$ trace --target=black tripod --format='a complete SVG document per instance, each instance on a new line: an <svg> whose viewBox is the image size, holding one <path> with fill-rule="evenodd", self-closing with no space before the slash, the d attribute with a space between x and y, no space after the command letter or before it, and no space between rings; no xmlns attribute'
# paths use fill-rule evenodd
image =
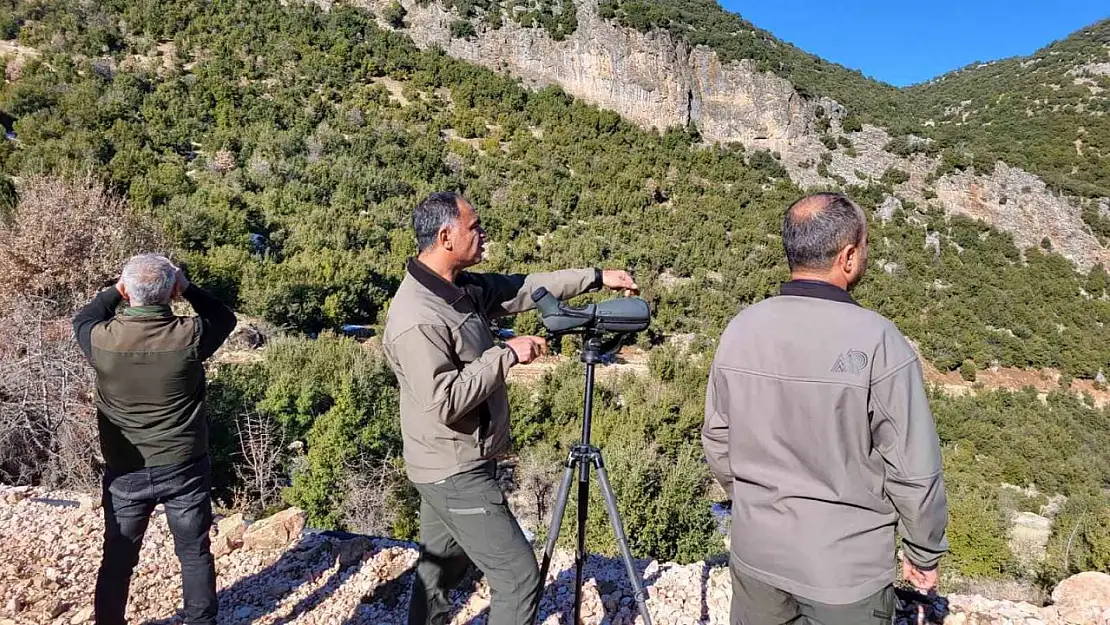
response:
<svg viewBox="0 0 1110 625"><path fill-rule="evenodd" d="M616 502L607 474L600 449L590 444L590 435L595 366L604 356L616 351L626 335L618 335L608 341L603 341L600 334L588 332L584 336L581 361L586 364L586 379L583 424L581 442L573 447L569 453L563 478L557 496L540 572L541 594L560 531L575 467L579 469L578 479L577 536L575 598L573 624L578 625L580 621L582 576L586 557L585 543L589 493L589 470L591 464L596 468L604 501L644 625L652 625L646 602L646 593L636 571Z"/></svg>

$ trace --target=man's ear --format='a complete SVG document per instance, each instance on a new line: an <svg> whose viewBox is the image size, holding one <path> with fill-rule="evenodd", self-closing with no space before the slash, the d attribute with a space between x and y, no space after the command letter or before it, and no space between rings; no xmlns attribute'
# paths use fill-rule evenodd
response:
<svg viewBox="0 0 1110 625"><path fill-rule="evenodd" d="M118 288L120 292L123 299L129 301L130 299L129 295L124 284L120 281Z"/></svg>
<svg viewBox="0 0 1110 625"><path fill-rule="evenodd" d="M451 251L453 247L451 240L451 236L450 225L446 225L439 230L437 237L439 243L446 251Z"/></svg>
<svg viewBox="0 0 1110 625"><path fill-rule="evenodd" d="M859 251L859 247L854 244L847 245L842 252L844 257L843 266L846 274L850 274L854 272L860 260Z"/></svg>

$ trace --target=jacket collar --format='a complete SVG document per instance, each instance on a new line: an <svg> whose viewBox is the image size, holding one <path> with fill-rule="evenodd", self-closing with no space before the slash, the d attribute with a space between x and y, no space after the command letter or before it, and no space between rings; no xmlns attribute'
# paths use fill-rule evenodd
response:
<svg viewBox="0 0 1110 625"><path fill-rule="evenodd" d="M458 310L470 309L467 300L468 292L461 286L448 282L415 257L408 259L407 271L417 282L450 305Z"/></svg>
<svg viewBox="0 0 1110 625"><path fill-rule="evenodd" d="M173 316L173 312L170 305L148 305L144 306L127 306L120 314L124 317L141 318L158 317L164 317Z"/></svg>
<svg viewBox="0 0 1110 625"><path fill-rule="evenodd" d="M780 285L780 295L791 296L810 297L850 304L858 306L858 302L845 290L837 286L819 280L797 279Z"/></svg>

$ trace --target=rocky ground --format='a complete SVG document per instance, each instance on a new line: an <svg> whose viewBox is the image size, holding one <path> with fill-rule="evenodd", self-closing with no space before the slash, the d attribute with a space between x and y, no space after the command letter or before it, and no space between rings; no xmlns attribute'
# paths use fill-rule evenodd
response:
<svg viewBox="0 0 1110 625"><path fill-rule="evenodd" d="M303 516L295 508L251 524L236 516L221 519L213 531L221 609L220 624L284 625L288 623L339 625L403 623L411 568L417 559L414 545L395 541L305 530ZM96 501L81 496L26 488L0 487L0 625L26 624L75 625L92 622L92 594L100 552L102 513ZM974 597L949 597L956 614L948 621L955 624L1074 625L1110 625L1110 575L1086 573L1067 580L1053 595L1056 604L1046 608ZM661 625L727 624L729 592L727 571L719 564L681 565L641 562L654 623ZM164 515L156 511L142 549L140 564L134 577L128 615L132 623L151 625L180 624L178 568ZM618 625L639 623L620 562L597 557L589 563L583 601L584 623ZM569 623L573 594L572 557L560 553L552 567L539 621L545 625ZM454 594L457 610L452 625L484 625L489 589L477 581Z"/></svg>

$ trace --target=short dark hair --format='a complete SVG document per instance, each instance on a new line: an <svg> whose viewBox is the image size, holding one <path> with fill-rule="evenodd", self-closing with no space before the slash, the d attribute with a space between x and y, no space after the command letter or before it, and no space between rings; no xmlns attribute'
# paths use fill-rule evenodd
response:
<svg viewBox="0 0 1110 625"><path fill-rule="evenodd" d="M439 230L459 217L459 197L456 193L448 192L435 192L428 196L418 204L413 213L413 225L417 241L418 250L422 252L434 246Z"/></svg>
<svg viewBox="0 0 1110 625"><path fill-rule="evenodd" d="M833 258L847 245L861 243L867 226L865 217L861 209L844 194L831 192L806 196L794 202L785 213L782 230L783 242L790 270L804 269L827 270L832 266Z"/></svg>

